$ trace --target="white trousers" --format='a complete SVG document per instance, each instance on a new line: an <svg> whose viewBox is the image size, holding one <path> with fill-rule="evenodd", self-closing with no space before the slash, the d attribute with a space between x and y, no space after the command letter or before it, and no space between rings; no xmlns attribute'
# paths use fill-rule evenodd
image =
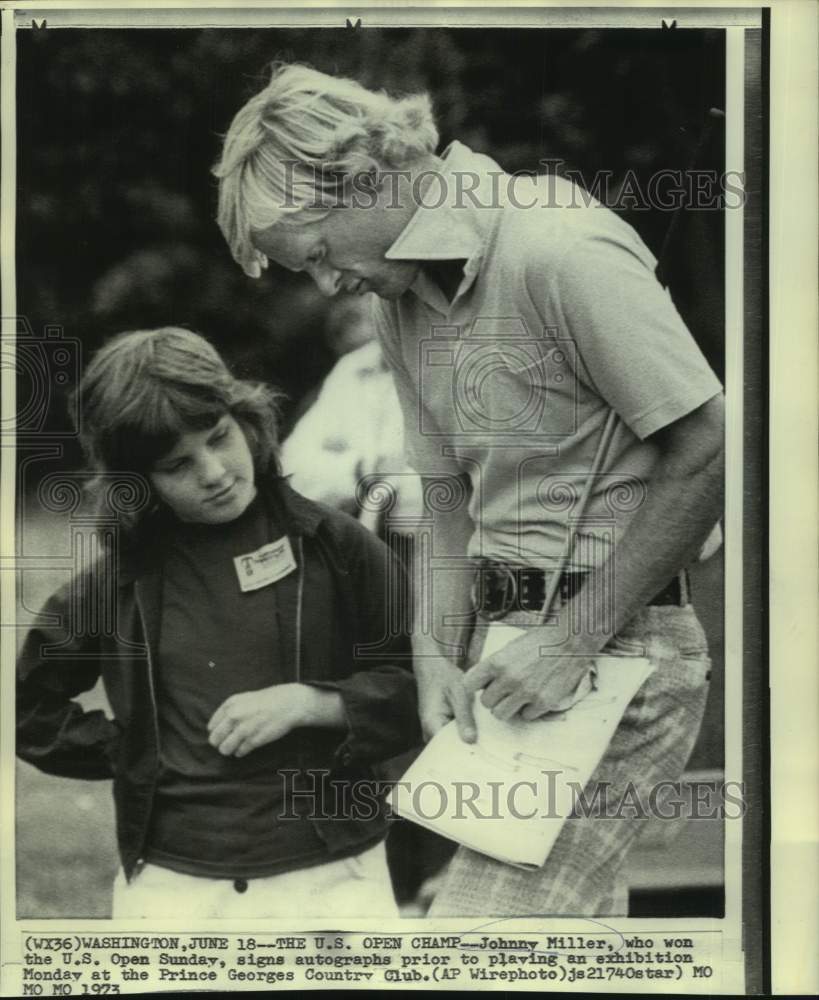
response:
<svg viewBox="0 0 819 1000"><path fill-rule="evenodd" d="M399 917L387 865L384 841L358 855L320 865L268 877L240 880L192 876L148 863L128 884L121 869L114 881L112 919L144 918L227 919L322 917Z"/></svg>

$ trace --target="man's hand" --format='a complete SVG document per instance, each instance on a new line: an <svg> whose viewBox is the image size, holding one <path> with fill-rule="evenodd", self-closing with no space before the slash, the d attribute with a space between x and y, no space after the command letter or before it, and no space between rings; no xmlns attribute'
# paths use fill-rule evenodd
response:
<svg viewBox="0 0 819 1000"><path fill-rule="evenodd" d="M474 693L482 689L481 702L498 720L509 720L519 714L523 720L532 721L554 710L573 693L593 662L588 656L560 654L539 656L538 647L542 639L534 629L529 635L515 641L474 666L464 674L464 687L470 699Z"/></svg>
<svg viewBox="0 0 819 1000"><path fill-rule="evenodd" d="M243 757L257 748L280 739L299 726L320 725L337 726L343 719L343 708L340 695L336 692L319 690L299 683L287 683L233 695L225 700L208 722L209 743L225 756Z"/></svg>
<svg viewBox="0 0 819 1000"><path fill-rule="evenodd" d="M467 693L464 684L464 673L444 657L428 657L420 661L416 660L415 671L418 688L419 714L424 740L428 741L437 731L454 718L461 738L468 743L474 742L477 736L472 707L472 692Z"/></svg>

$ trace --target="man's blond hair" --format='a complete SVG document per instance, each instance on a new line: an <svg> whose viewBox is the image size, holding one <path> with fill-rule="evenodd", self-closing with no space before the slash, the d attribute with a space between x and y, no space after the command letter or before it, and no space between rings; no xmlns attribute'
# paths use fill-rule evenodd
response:
<svg viewBox="0 0 819 1000"><path fill-rule="evenodd" d="M253 235L281 221L294 221L296 213L327 212L346 185L360 175L379 171L404 169L415 160L434 152L439 140L428 95L422 94L395 99L384 92L370 91L354 80L331 76L299 64L275 64L269 84L242 107L233 120L224 141L221 159L212 172L219 178L218 223L234 257L247 274L258 277L268 260L253 244Z"/></svg>

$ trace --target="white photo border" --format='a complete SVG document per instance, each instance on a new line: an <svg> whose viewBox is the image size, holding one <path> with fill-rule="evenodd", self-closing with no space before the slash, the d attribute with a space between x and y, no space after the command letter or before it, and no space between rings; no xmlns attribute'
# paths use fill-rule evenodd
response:
<svg viewBox="0 0 819 1000"><path fill-rule="evenodd" d="M786 164L783 151L771 142L771 184L770 249L776 264L771 287L771 341L767 342L767 319L763 302L749 319L749 245L747 211L726 211L726 387L728 403L726 502L726 780L752 781L742 754L766 731L767 707L763 698L766 681L765 630L753 632L760 648L748 650L749 633L743 627L743 608L747 620L745 579L749 559L754 559L752 537L742 524L748 501L743 486L745 420L750 382L758 394L767 372L766 348L753 354L754 371L748 371L748 324L756 322L755 332L776 352L776 364L771 363L771 473L779 482L792 484L804 498L804 511L809 519L815 511L814 486L803 481L804 472L784 463L775 443L792 438L795 427L815 424L815 365L805 364L816 348L806 342L815 326L816 308L807 298L816 280L808 265L815 259L815 203L799 199L803 217L797 220L784 201L782 187L812 148L809 142ZM746 70L750 59L762 60L763 7L752 4L662 5L634 4L616 7L598 4L521 4L507 11L479 4L415 4L411 9L379 4L317 4L300 8L293 4L248 3L241 11L206 3L121 5L115 8L93 1L55 6L22 2L3 10L3 86L2 271L4 338L13 337L16 312L14 232L16 184L15 90L15 30L31 30L31 22L47 21L49 30L78 26L133 27L343 26L347 18L381 26L541 26L660 27L660 22L676 20L679 27L726 27L728 108L743 108L742 125L733 113L727 119L726 170L743 165L748 138ZM2 631L2 760L0 794L5 833L0 868L4 996L6 982L13 982L22 929L55 931L53 921L17 921L14 910L13 789L13 697L14 625L14 448L3 447L0 511L3 544L0 605L4 627ZM750 911L741 901L751 879L756 879L766 852L766 822L763 818L749 841L746 823L744 849L740 823L726 823L726 913L723 921L674 920L674 929L702 929L711 923L725 935L725 991L761 992L767 979L764 960L766 917L758 910L766 905L767 889L755 889ZM816 811L801 814L798 838L782 817L783 802L794 805L790 779L773 758L772 775L774 779L773 852L781 885L797 885L781 856L780 840L791 850L802 850L801 863L816 887ZM774 136L784 118L810 121L810 98L797 108L783 105L782 65L775 62L783 39L799 48L798 30L805 30L799 0L783 0L780 14L770 10L774 115ZM793 689L816 690L816 678L810 675L811 638L802 627L794 638L792 617L780 618L782 608L774 605L771 625L772 665L796 673ZM788 512L774 509L772 570L783 569L779 547L791 556L786 575L788 580L798 564L797 580L805 576L808 595L815 576L805 558L805 548L815 553L804 534L796 541L787 529ZM803 723L802 747L809 746L807 776L816 765L816 715L810 711L815 699L797 697L799 704L793 705L794 690L773 695L775 738L783 738L781 720L797 710ZM809 936L816 908L798 923L795 940L802 940L803 953L788 949L791 959L774 956L774 987L802 982L797 973L809 976L816 971L804 966L804 955L810 953L816 938ZM14 369L4 364L2 389L3 425L15 418ZM779 579L771 595L777 604L805 598L803 593ZM753 763L762 769L752 794L756 803L765 804L764 776L766 751L763 745ZM404 921L395 933L430 932L429 921ZM801 667L793 668L781 651L800 642ZM786 252L792 274L800 274L800 281L779 286ZM767 423L768 400L755 403L754 420ZM774 887L773 902L793 907L793 896ZM795 233L804 259L793 264L794 251L786 246ZM651 929L650 920L628 920L629 930ZM766 284L764 255L759 252L757 281ZM436 929L456 931L458 921L436 921ZM793 328L804 331L797 348L789 341ZM787 763L799 750L791 742L785 750ZM764 532L765 504L755 515ZM89 925L87 921L67 921L75 931ZM767 579L754 582L764 600ZM769 219L762 217L753 222L767 232ZM796 401L783 386L800 386ZM794 941L794 923L786 924L786 936ZM782 910L771 920L775 931L782 921ZM762 129L768 121L762 93ZM749 44L749 32L759 32L757 43ZM806 765L802 755L797 763L804 778ZM757 664L749 682L749 658ZM806 65L810 55L802 44L802 59ZM811 183L811 167L807 166L807 188ZM744 946L747 971L742 970ZM565 930L567 922L554 920ZM305 930L316 922L304 921ZM767 176L767 162L760 169Z"/></svg>

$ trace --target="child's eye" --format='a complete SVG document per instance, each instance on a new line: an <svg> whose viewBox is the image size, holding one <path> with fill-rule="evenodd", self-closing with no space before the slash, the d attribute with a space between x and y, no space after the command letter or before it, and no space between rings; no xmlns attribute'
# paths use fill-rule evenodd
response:
<svg viewBox="0 0 819 1000"><path fill-rule="evenodd" d="M187 460L185 458L181 458L165 465L158 466L156 471L163 474L172 474L181 470L185 465Z"/></svg>

